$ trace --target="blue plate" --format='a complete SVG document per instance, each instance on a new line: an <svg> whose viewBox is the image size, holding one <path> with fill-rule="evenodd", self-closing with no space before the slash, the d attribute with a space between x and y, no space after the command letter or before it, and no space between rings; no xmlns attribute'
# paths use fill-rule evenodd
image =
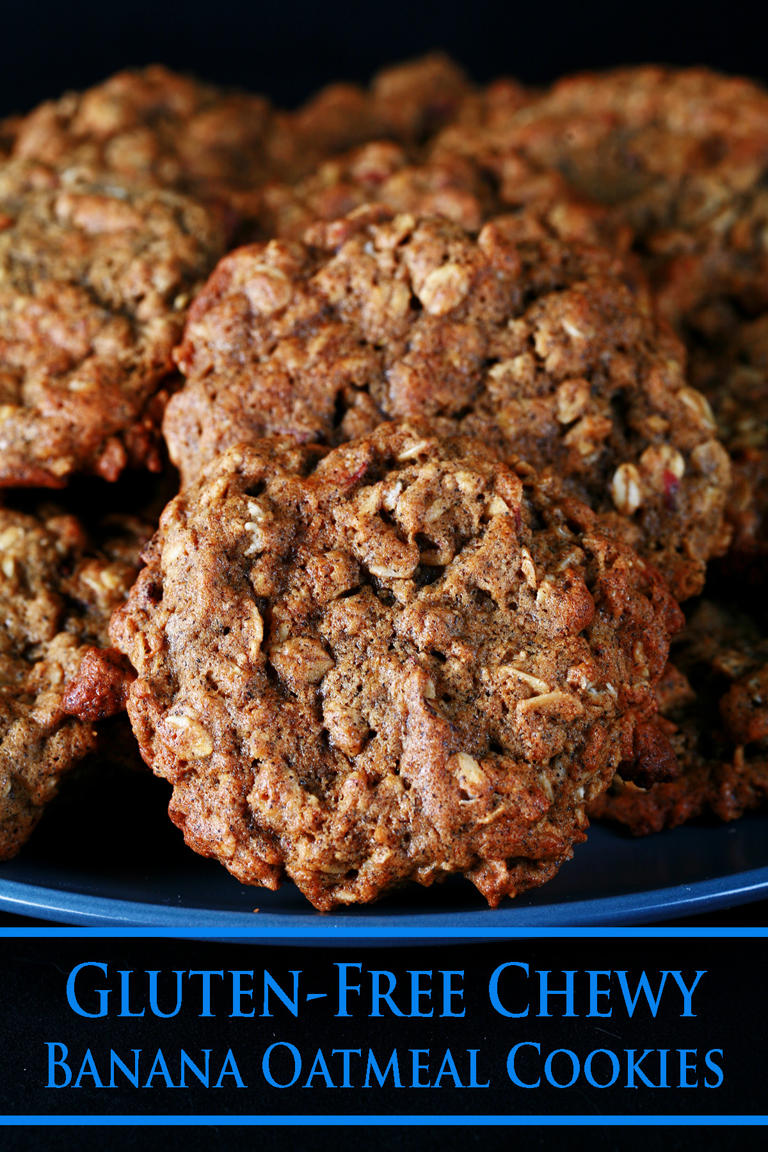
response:
<svg viewBox="0 0 768 1152"><path fill-rule="evenodd" d="M489 910L471 885L459 878L427 890L413 886L374 905L330 915L317 914L290 883L275 894L239 884L221 866L191 854L165 816L166 785L146 774L136 774L127 781L80 782L50 810L21 856L0 866L0 908L14 913L71 925L216 930L227 936L256 931L267 938L300 936L302 932L320 930L333 940L361 929L395 934L447 929L451 934L527 928L650 924L768 897L768 813L754 814L732 825L692 825L636 841L608 827L593 827L588 840L552 882L495 910Z"/></svg>

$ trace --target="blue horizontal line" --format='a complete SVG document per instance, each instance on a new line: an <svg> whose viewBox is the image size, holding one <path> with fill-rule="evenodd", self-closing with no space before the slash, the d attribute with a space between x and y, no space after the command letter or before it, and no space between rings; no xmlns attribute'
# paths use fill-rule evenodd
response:
<svg viewBox="0 0 768 1152"><path fill-rule="evenodd" d="M768 1115L641 1115L635 1116L613 1115L371 1115L363 1113L358 1115L230 1115L114 1115L0 1116L0 1125L15 1126L163 1126L214 1126L411 1126L415 1127L434 1126L561 1126L670 1126L679 1127L696 1126L767 1125Z"/></svg>
<svg viewBox="0 0 768 1152"><path fill-rule="evenodd" d="M391 941L393 936L410 939L464 940L468 941L543 938L642 938L749 938L762 939L768 937L768 927L588 927L568 928L520 927L458 928L446 926L389 929L385 927L356 928L352 925L332 925L324 926L232 928L226 935L229 939L320 940L339 942L361 939L380 939ZM208 938L221 940L223 936L222 925L209 926L196 924L185 929L170 925L163 928L145 927L126 928L109 926L84 928L68 927L0 927L0 938Z"/></svg>

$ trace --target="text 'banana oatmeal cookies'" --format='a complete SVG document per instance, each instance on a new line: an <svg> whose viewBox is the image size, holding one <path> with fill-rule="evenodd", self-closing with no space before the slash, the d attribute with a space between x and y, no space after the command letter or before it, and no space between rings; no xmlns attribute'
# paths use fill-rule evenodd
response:
<svg viewBox="0 0 768 1152"><path fill-rule="evenodd" d="M123 602L137 571L139 551L149 532L132 517L106 523L95 540L75 517L50 505L28 512L0 506L0 860L13 856L30 836L46 805L54 796L63 775L97 745L93 721L69 715L68 694L85 661L96 658L93 646L107 645L107 628L111 612ZM106 687L104 655L99 658L101 686L90 702L91 711Z"/></svg>
<svg viewBox="0 0 768 1152"><path fill-rule="evenodd" d="M0 168L0 485L60 487L76 472L95 473L113 481L128 464L158 466L158 428L162 406L154 401L160 386L173 370L172 350L180 336L189 300L225 248L226 230L218 215L174 192L122 183L110 177L80 177L14 161Z"/></svg>
<svg viewBox="0 0 768 1152"><path fill-rule="evenodd" d="M371 435L330 451L276 439L230 449L167 507L128 603L113 616L111 637L139 674L128 690L128 711L145 760L175 786L170 811L192 849L221 861L240 881L274 888L287 875L318 909L371 900L408 880L428 884L453 872L467 875L492 905L551 877L585 835L585 804L607 786L619 764L632 758L636 727L655 711L653 690L681 615L659 575L624 544L602 532L594 513L525 466L501 463L476 440L437 437L431 424L384 424Z"/></svg>
<svg viewBox="0 0 768 1152"><path fill-rule="evenodd" d="M188 382L167 407L164 429L171 456L187 482L224 447L281 432L331 445L369 432L385 418L428 417L491 443L500 454L520 455L537 468L550 468L665 574L679 598L701 590L706 560L726 547L723 511L731 471L707 401L685 381L682 346L655 317L645 288L634 280L621 257L598 248L527 231L519 216L502 216L487 223L476 237L448 220L393 213L378 205L314 228L305 243L278 241L238 249L223 259L192 307L177 361Z"/></svg>

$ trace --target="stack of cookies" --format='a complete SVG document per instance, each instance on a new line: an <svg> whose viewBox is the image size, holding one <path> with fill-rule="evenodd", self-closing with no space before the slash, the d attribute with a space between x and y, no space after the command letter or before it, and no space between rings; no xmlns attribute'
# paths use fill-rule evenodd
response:
<svg viewBox="0 0 768 1152"><path fill-rule="evenodd" d="M642 834L704 814L733 819L768 796L768 622L762 602L768 517L768 92L742 79L648 67L566 79L540 93L507 80L477 89L450 60L436 55L380 73L367 88L335 84L290 113L253 94L223 91L154 67L124 74L0 124L0 591L0 858L18 852L63 778L127 710L131 745L173 789L169 813L194 851L218 860L242 882L274 888L288 876L319 910L371 900L400 885L466 875L491 905L551 878L586 836L590 817L615 820Z"/></svg>

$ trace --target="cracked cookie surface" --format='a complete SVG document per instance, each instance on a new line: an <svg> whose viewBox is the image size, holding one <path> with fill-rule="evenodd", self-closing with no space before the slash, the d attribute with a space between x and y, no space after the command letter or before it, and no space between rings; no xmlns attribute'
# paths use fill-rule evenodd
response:
<svg viewBox="0 0 768 1152"><path fill-rule="evenodd" d="M277 241L242 248L223 259L192 308L177 360L188 381L168 406L163 427L172 457L187 482L218 452L229 445L280 432L332 444L368 432L386 418L425 416L491 442L498 452L523 456L536 468L552 468L612 526L662 569L679 597L700 591L706 560L724 547L723 508L731 471L706 400L685 382L682 349L669 331L655 320L644 288L633 281L620 257L593 247L563 241L522 216L495 218L475 237L453 222L371 208L314 228L304 244Z"/></svg>
<svg viewBox="0 0 768 1152"><path fill-rule="evenodd" d="M615 218L633 228L635 249L648 273L662 311L687 342L693 382L701 385L718 416L723 415L723 441L743 465L731 518L735 528L734 551L764 553L768 537L763 529L768 512L768 450L753 443L744 457L742 436L729 437L735 423L726 412L740 397L731 393L733 378L741 374L743 349L740 331L752 322L764 325L768 309L768 91L751 81L698 69L642 67L565 78L521 109L494 118L493 101L465 131L458 123L435 146L467 155L494 155L498 169L521 156L561 175L571 187L605 205ZM768 371L758 368L761 403L768 394ZM754 414L747 403L740 414L746 420Z"/></svg>
<svg viewBox="0 0 768 1152"><path fill-rule="evenodd" d="M502 464L475 440L437 437L431 424L383 424L372 436L326 451L284 438L231 449L168 506L127 604L113 618L111 637L139 673L128 692L128 711L145 760L175 786L170 813L195 851L217 858L241 881L274 888L286 874L319 909L370 900L408 880L428 884L450 873L464 873L492 903L549 879L584 837L586 801L604 788L632 748L634 729L653 709L653 688L680 613L655 570L599 527L593 513L524 466Z"/></svg>
<svg viewBox="0 0 768 1152"><path fill-rule="evenodd" d="M173 369L172 350L180 336L188 301L225 247L226 231L218 215L173 192L115 182L110 178L72 178L14 160L0 169L0 485L61 487L74 472L92 472L112 480L130 463L156 465L160 407L154 397Z"/></svg>
<svg viewBox="0 0 768 1152"><path fill-rule="evenodd" d="M327 158L374 140L387 140L409 145L419 145L459 115L472 92L472 86L459 66L444 54L434 53L384 69L375 75L368 87L347 83L332 84L322 89L295 111L281 115L274 147L279 156L279 166L288 180L305 177ZM524 99L522 87L511 85L508 99L511 106L516 91L520 102Z"/></svg>
<svg viewBox="0 0 768 1152"><path fill-rule="evenodd" d="M224 90L155 65L146 68L120 72L84 92L69 92L57 100L45 102L19 121L13 155L59 168L79 168L91 172L110 172L118 177L153 184L206 199L217 198L235 204L273 173L270 142L275 125L268 101L255 94Z"/></svg>
<svg viewBox="0 0 768 1152"><path fill-rule="evenodd" d="M490 161L446 151L431 155L418 148L410 149L390 141L377 140L324 161L306 178L290 183L268 183L263 190L255 239L302 239L315 222L334 220L370 204L382 204L396 212L441 216L477 233L485 221L502 211L516 214L520 238L552 235L568 240L610 245L620 250L629 242L627 230L615 226L612 216L598 206L579 201L555 173L539 171L521 158L506 162L503 197L497 189L499 177Z"/></svg>

